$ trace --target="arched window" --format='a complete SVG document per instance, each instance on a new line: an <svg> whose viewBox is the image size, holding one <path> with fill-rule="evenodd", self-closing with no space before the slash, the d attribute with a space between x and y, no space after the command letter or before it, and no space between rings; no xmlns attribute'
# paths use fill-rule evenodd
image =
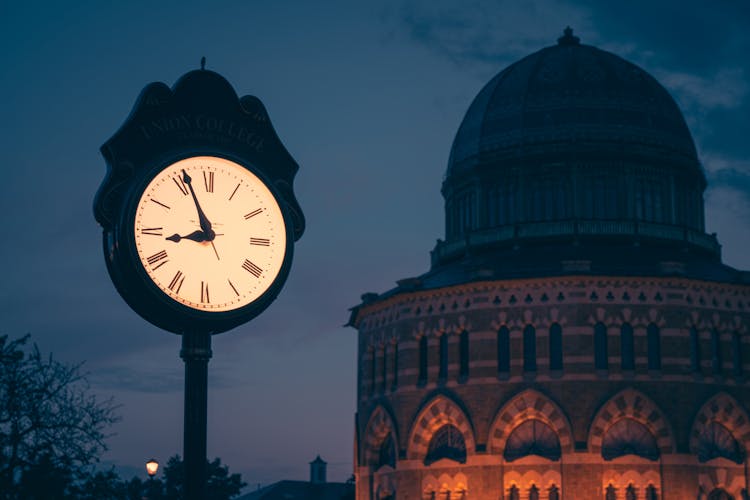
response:
<svg viewBox="0 0 750 500"><path fill-rule="evenodd" d="M504 453L504 458L510 462L529 455L535 455L556 461L560 459L561 453L560 443L557 434L550 426L538 419L531 419L523 422L514 429L509 436L506 443Z"/></svg>
<svg viewBox="0 0 750 500"><path fill-rule="evenodd" d="M549 489L548 496L548 500L560 500L560 496L558 487L556 485L552 485Z"/></svg>
<svg viewBox="0 0 750 500"><path fill-rule="evenodd" d="M632 483L631 484L630 483L626 489L626 491L625 500L637 500L637 493L636 489Z"/></svg>
<svg viewBox="0 0 750 500"><path fill-rule="evenodd" d="M516 485L512 485L509 489L509 500L520 500L520 492Z"/></svg>
<svg viewBox="0 0 750 500"><path fill-rule="evenodd" d="M599 322L594 326L594 338L595 360L595 368L598 370L606 370L608 367L608 357L607 334L606 326L603 323Z"/></svg>
<svg viewBox="0 0 750 500"><path fill-rule="evenodd" d="M690 354L691 370L694 372L700 372L701 353L700 352L700 339L698 331L695 327L690 327Z"/></svg>
<svg viewBox="0 0 750 500"><path fill-rule="evenodd" d="M537 367L536 362L536 336L534 327L530 325L527 325L524 330L523 335L523 350L524 354L523 361L524 371L529 372L536 371Z"/></svg>
<svg viewBox="0 0 750 500"><path fill-rule="evenodd" d="M659 450L657 446L656 439L646 426L635 420L630 418L623 418L611 426L607 431L602 441L602 457L606 460L610 460L627 455L634 455L651 460L656 460L659 456Z"/></svg>
<svg viewBox="0 0 750 500"><path fill-rule="evenodd" d="M427 380L428 366L428 348L427 337L424 335L419 338L419 367L418 384L426 384Z"/></svg>
<svg viewBox="0 0 750 500"><path fill-rule="evenodd" d="M653 323L650 323L647 328L647 339L648 361L648 370L659 370L661 366L660 339L660 332L658 326Z"/></svg>
<svg viewBox="0 0 750 500"><path fill-rule="evenodd" d="M529 490L529 500L539 500L540 496L539 495L539 490L536 485L532 484L532 485Z"/></svg>
<svg viewBox="0 0 750 500"><path fill-rule="evenodd" d="M549 333L549 368L552 370L562 370L563 368L562 331L561 326L557 323L553 323L550 328Z"/></svg>
<svg viewBox="0 0 750 500"><path fill-rule="evenodd" d="M719 457L725 458L739 464L743 463L744 459L744 452L740 444L734 437L730 431L719 422L713 421L705 426L699 437L697 453L700 462L704 462Z"/></svg>
<svg viewBox="0 0 750 500"><path fill-rule="evenodd" d="M624 370L634 370L635 367L634 362L634 339L632 326L628 323L624 323L621 328L621 368Z"/></svg>
<svg viewBox="0 0 750 500"><path fill-rule="evenodd" d="M509 329L505 326L501 326L497 333L497 367L499 375L506 375L509 373L510 363L510 338Z"/></svg>
<svg viewBox="0 0 750 500"><path fill-rule="evenodd" d="M617 489L611 484L609 484L605 491L605 500L617 500Z"/></svg>
<svg viewBox="0 0 750 500"><path fill-rule="evenodd" d="M387 465L395 469L396 459L396 449L395 442L391 433L389 433L385 438L381 444L379 451L377 469L383 466Z"/></svg>
<svg viewBox="0 0 750 500"><path fill-rule="evenodd" d="M445 458L461 463L466 463L466 448L463 436L459 430L451 424L447 424L438 429L430 441L426 457L424 461L425 465L430 465L438 460Z"/></svg>
<svg viewBox="0 0 750 500"><path fill-rule="evenodd" d="M720 333L714 329L711 333L712 359L712 369L714 374L720 375L722 372L722 361L721 344Z"/></svg>
<svg viewBox="0 0 750 500"><path fill-rule="evenodd" d="M460 335L459 341L460 359L459 375L462 380L466 380L469 375L469 331L463 330Z"/></svg>
<svg viewBox="0 0 750 500"><path fill-rule="evenodd" d="M657 491L654 485L651 484L650 483L646 489L646 500L658 500L658 496Z"/></svg>
<svg viewBox="0 0 750 500"><path fill-rule="evenodd" d="M445 381L447 377L448 367L448 333L444 333L440 336L439 343L439 373L438 377L439 381Z"/></svg>
<svg viewBox="0 0 750 500"><path fill-rule="evenodd" d="M743 368L742 363L743 361L741 336L739 332L733 332L732 337L733 368L735 377L740 378L743 374Z"/></svg>

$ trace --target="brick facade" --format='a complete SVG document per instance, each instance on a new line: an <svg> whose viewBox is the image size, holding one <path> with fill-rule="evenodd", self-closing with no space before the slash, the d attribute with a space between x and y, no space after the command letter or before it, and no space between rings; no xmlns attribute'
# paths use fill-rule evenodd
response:
<svg viewBox="0 0 750 500"><path fill-rule="evenodd" d="M617 499L625 499L628 486L644 499L648 488L662 500L705 498L718 487L740 500L748 485L746 457L740 463L721 457L700 461L698 452L705 427L714 421L721 424L741 447L744 458L750 446L750 384L749 286L717 283L684 278L567 277L476 282L431 290L403 293L360 307L354 325L359 330L359 353L356 472L358 500L386 498L411 499L451 498L508 499L511 488L518 488L520 499L527 499L532 486L539 488L539 499L547 499L552 485L560 491L560 498L583 500L604 499L607 486L615 487ZM509 462L503 455L509 436L522 422L535 418L554 431L562 454L556 461L532 453ZM613 425L624 418L634 420L652 436L659 453L655 460L629 453L609 460L602 456L602 445ZM433 435L447 423L459 430L466 448L465 464L445 458L425 466L425 457ZM562 370L549 369L549 330L554 323L562 328ZM595 369L594 330L598 323L606 328L607 368ZM622 369L621 333L625 324L632 326L634 369ZM509 331L510 360L508 373L498 372L498 331L504 327ZM535 331L536 370L524 369L524 331L530 325ZM648 325L658 326L659 369L649 368ZM397 448L395 466L379 463L382 444L390 433ZM427 379L419 380L420 337L427 337ZM468 331L468 353L461 353L460 334ZM447 359L441 360L440 336L447 336ZM468 356L468 374L461 375L461 356ZM448 364L446 378L440 378L440 363Z"/></svg>

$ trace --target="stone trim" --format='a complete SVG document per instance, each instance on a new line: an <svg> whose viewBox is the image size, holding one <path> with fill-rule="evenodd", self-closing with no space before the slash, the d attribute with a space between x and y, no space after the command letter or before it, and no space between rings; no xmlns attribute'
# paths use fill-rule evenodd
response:
<svg viewBox="0 0 750 500"><path fill-rule="evenodd" d="M702 429L708 424L715 421L721 424L729 430L737 441L744 447L746 454L750 452L750 420L746 411L737 400L725 392L721 392L709 399L701 408L695 418L691 431L689 440L691 453L696 454Z"/></svg>
<svg viewBox="0 0 750 500"><path fill-rule="evenodd" d="M444 425L450 424L456 427L463 436L466 447L467 456L474 455L476 447L473 429L468 418L458 404L444 395L438 395L426 403L413 421L407 446L407 458L423 460L427 453L430 441L436 431Z"/></svg>
<svg viewBox="0 0 750 500"><path fill-rule="evenodd" d="M421 291L403 292L387 298L358 306L357 316L354 320L354 326L362 332L370 332L402 320L452 314L470 310L500 308L538 307L543 306L552 307L556 304L601 304L605 306L651 306L656 311L665 306L677 306L691 310L696 314L712 312L725 314L729 312L738 315L734 325L742 324L740 317L750 311L750 287L742 284L712 282L695 279L667 277L573 276L475 282Z"/></svg>
<svg viewBox="0 0 750 500"><path fill-rule="evenodd" d="M611 426L623 418L631 418L646 426L654 436L661 454L671 454L675 449L674 438L668 421L655 403L641 392L632 388L628 388L614 395L601 407L592 421L589 434L588 447L590 452L600 454L604 436Z"/></svg>
<svg viewBox="0 0 750 500"><path fill-rule="evenodd" d="M547 424L557 433L563 453L573 451L572 429L565 414L560 407L549 398L536 390L526 389L508 400L496 415L490 428L488 439L490 453L502 454L505 448L506 441L514 429L524 421L535 418Z"/></svg>

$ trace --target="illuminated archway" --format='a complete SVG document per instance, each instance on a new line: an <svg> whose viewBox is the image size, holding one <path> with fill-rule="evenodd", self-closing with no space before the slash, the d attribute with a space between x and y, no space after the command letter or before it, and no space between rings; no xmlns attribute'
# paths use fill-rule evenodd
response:
<svg viewBox="0 0 750 500"><path fill-rule="evenodd" d="M692 427L690 437L690 447L691 453L698 455L700 460L704 461L712 459L710 447L713 443L718 449L713 450L716 456L721 456L740 464L748 454L750 443L750 420L744 408L731 396L723 392L714 396L705 403L697 414ZM738 448L734 454L730 450L733 446L730 440L735 440ZM721 429L726 429L730 436L726 436Z"/></svg>
<svg viewBox="0 0 750 500"><path fill-rule="evenodd" d="M598 454L602 453L602 444L604 436L613 425L625 418L631 419L645 426L655 438L660 455L672 453L675 448L673 435L669 423L655 403L642 393L634 389L630 388L622 391L611 398L600 408L593 420L590 428L588 442L589 452Z"/></svg>
<svg viewBox="0 0 750 500"><path fill-rule="evenodd" d="M500 454L504 452L508 438L515 428L530 419L538 419L552 429L557 435L561 449L565 452L572 452L573 447L572 432L570 425L561 408L548 397L537 391L530 389L521 392L510 399L498 412L490 428L488 443L488 448L492 454Z"/></svg>
<svg viewBox="0 0 750 500"><path fill-rule="evenodd" d="M436 432L445 425L449 424L456 428L464 440L467 455L473 455L475 450L475 441L473 429L467 416L457 403L443 395L438 395L425 404L417 415L412 424L408 442L407 457L411 459L424 460L427 455L429 445Z"/></svg>

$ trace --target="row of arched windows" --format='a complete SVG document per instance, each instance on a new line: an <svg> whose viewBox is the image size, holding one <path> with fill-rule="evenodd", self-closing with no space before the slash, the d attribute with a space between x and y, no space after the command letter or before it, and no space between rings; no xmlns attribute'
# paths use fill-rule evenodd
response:
<svg viewBox="0 0 750 500"><path fill-rule="evenodd" d="M620 457L631 455L654 461L659 460L660 452L656 437L644 424L630 417L626 417L619 420L609 427L602 439L601 448L601 455L604 460L610 461ZM561 443L557 432L548 424L537 418L528 418L515 427L507 438L503 452L504 459L509 463L527 456L535 455L553 461L561 460L562 453ZM713 421L705 425L698 441L697 452L699 461L703 463L716 458L724 458L740 464L746 459L743 447L730 431L721 423ZM431 437L423 463L428 466L442 459L446 459L466 464L467 452L464 436L458 428L451 424L443 424ZM396 462L396 444L392 434L388 433L386 437L381 441L376 469L386 465L395 468Z"/></svg>
<svg viewBox="0 0 750 500"><path fill-rule="evenodd" d="M541 491L536 485L532 484L527 493L527 498L530 500L542 500ZM548 500L560 500L560 489L555 485L551 485L546 492L547 496L545 498ZM521 490L516 485L512 485L508 490L508 500L521 500Z"/></svg>
<svg viewBox="0 0 750 500"><path fill-rule="evenodd" d="M459 237L469 231L483 227L496 227L525 222L565 220L575 218L602 220L630 219L649 222L683 225L699 230L703 229L702 204L694 203L701 198L700 187L678 182L672 189L663 179L647 176L636 176L626 189L624 180L607 175L586 175L577 177L575 184L568 176L541 176L525 179L521 193L517 178L508 178L482 186L481 196L477 190L466 190L448 199L446 207L447 237L451 239Z"/></svg>
<svg viewBox="0 0 750 500"><path fill-rule="evenodd" d="M462 381L467 379L469 375L469 331L463 330L459 336L459 377ZM419 338L418 375L418 384L422 385L427 383L428 375L428 350L427 337L423 336ZM445 334L440 337L439 344L439 363L438 382L445 382L448 375L449 356L448 341L448 335Z"/></svg>
<svg viewBox="0 0 750 500"><path fill-rule="evenodd" d="M637 489L633 484L629 484L625 489L625 500L638 500L639 498ZM617 494L619 490L613 485L611 484L606 487L604 500L617 500L618 498ZM658 496L657 491L654 485L649 484L645 490L645 500L658 500Z"/></svg>
<svg viewBox="0 0 750 500"><path fill-rule="evenodd" d="M380 389L383 393L390 387L394 391L398 384L399 354L397 342L382 346L382 357L378 363L376 350L371 350L370 371L370 393L375 393L378 367L380 370ZM608 328L599 321L593 328L594 365L596 370L608 370L610 366L609 351L610 342ZM525 325L522 335L522 359L524 372L533 373L538 370L537 359L538 340L535 326ZM633 327L628 322L620 326L620 366L623 371L635 371L635 341ZM562 327L556 322L549 327L547 339L550 371L563 371L563 342ZM496 359L498 376L505 377L509 376L511 363L510 330L504 325L497 330L497 346ZM647 369L654 371L661 370L661 329L653 322L646 327ZM463 330L459 335L459 381L465 381L469 378L470 348L469 331ZM422 386L428 382L429 357L427 336L422 335L418 342L417 383ZM712 374L723 375L723 361L721 335L718 331L712 331L710 341L710 358ZM732 373L735 377L743 376L742 338L740 332L733 332L731 337ZM445 333L439 337L438 382L445 382L448 376L449 358L449 336ZM701 348L700 336L696 328L692 327L689 333L691 371L701 372L701 362L704 358Z"/></svg>
<svg viewBox="0 0 750 500"><path fill-rule="evenodd" d="M608 461L624 456L633 455L652 461L658 460L660 456L656 438L644 424L632 418L622 418L610 427L602 440L601 453L603 459ZM542 457L552 461L559 461L562 454L559 436L547 423L532 417L518 425L508 437L503 452L504 459L509 462L533 455ZM724 458L741 465L745 459L745 452L739 442L727 428L719 422L713 421L706 425L701 433L697 450L699 462L703 463L716 458ZM430 441L424 462L428 466L441 459L447 459L462 463L466 462L467 452L464 438L460 430L451 424L445 424L436 431ZM396 461L396 444L390 432L380 444L376 469L386 465L395 468Z"/></svg>
<svg viewBox="0 0 750 500"><path fill-rule="evenodd" d="M549 368L554 371L561 371L563 368L563 352L562 329L558 323L553 323L549 329L548 342L549 364ZM523 368L525 372L535 372L537 369L537 341L536 330L532 325L527 325L524 329L522 338L523 342ZM501 326L497 333L497 371L499 376L507 376L510 371L510 332L507 326Z"/></svg>
<svg viewBox="0 0 750 500"><path fill-rule="evenodd" d="M721 335L718 331L712 330L710 340L710 353L709 353L711 369L712 373L716 375L723 375L723 361ZM732 369L732 374L739 379L743 374L743 369L742 344L740 332L732 332L731 337ZM704 356L701 350L700 336L697 330L693 327L690 331L691 347L691 369L695 372L701 372L701 362Z"/></svg>
<svg viewBox="0 0 750 500"><path fill-rule="evenodd" d="M596 370L607 370L609 366L608 347L608 337L607 328L603 323L599 322L594 326L594 344L595 358L594 362ZM629 323L624 323L620 329L620 344L621 366L623 370L635 370L635 354L633 328ZM657 370L661 369L661 349L660 330L656 324L650 323L647 327L646 331L647 341L647 365L649 370Z"/></svg>

